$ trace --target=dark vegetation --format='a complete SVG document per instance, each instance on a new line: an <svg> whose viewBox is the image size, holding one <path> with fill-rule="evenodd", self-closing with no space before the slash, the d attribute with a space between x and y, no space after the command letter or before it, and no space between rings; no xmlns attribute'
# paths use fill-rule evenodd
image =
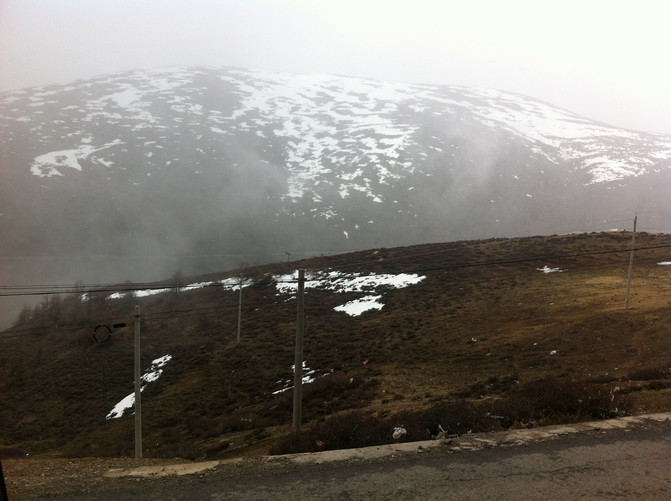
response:
<svg viewBox="0 0 671 501"><path fill-rule="evenodd" d="M437 436L607 418L627 414L671 410L670 268L657 263L670 260L671 236L660 234L638 234L630 308L624 308L631 233L597 233L575 235L459 242L375 250L237 270L207 277L184 277L177 273L162 285L169 291L141 298L108 299L111 291L87 291L80 283L64 294L47 295L37 306L24 308L12 328L0 334L0 456L49 455L80 456L129 456L133 454L133 416L128 412L120 419L105 420L112 407L133 390L133 310L140 305L143 371L159 356L172 355L158 380L148 384L142 396L144 445L146 457L219 457L341 448L393 442L393 429L403 427L407 433L396 440L422 440ZM384 308L351 317L332 308L364 294L307 289L305 359L317 379L303 388L303 432L291 434L292 390L280 392L292 378L296 309L295 297L278 293L273 277L299 268L364 273L419 273L427 277L417 285L383 291ZM238 292L212 286L184 292L176 285L240 276L254 281L243 290L241 343L236 343ZM127 323L114 331L108 343L96 343L91 333L97 324ZM547 274L538 270L546 265L563 271ZM115 288L122 291L136 287L128 282Z"/></svg>
<svg viewBox="0 0 671 501"><path fill-rule="evenodd" d="M300 432L287 435L270 449L271 455L368 446L404 441L415 441L449 437L470 433L496 431L513 428L539 426L585 420L604 419L625 415L629 401L616 391L563 378L551 378L526 384L503 397L482 400L476 399L449 398L433 404L427 408L402 410L389 415L385 411L375 414L371 412L351 411L322 419ZM393 439L393 431L400 427L406 432L397 439Z"/></svg>

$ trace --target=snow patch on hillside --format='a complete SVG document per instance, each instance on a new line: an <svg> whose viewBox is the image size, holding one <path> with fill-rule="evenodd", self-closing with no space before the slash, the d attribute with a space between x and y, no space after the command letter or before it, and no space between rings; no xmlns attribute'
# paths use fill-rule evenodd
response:
<svg viewBox="0 0 671 501"><path fill-rule="evenodd" d="M560 273L565 271L557 267L554 268L547 265L545 265L545 266L541 268L537 268L537 270L542 272L545 274L555 273L559 272Z"/></svg>
<svg viewBox="0 0 671 501"><path fill-rule="evenodd" d="M358 299L350 301L342 305L336 306L333 310L343 312L351 316L358 316L367 311L375 309L379 310L383 308L384 304L378 301L383 297L380 295L368 295Z"/></svg>
<svg viewBox="0 0 671 501"><path fill-rule="evenodd" d="M257 71L251 72L233 70L220 78L235 85L241 105L230 115L229 120L265 125L270 121L275 124L274 135L288 139L287 162L290 174L286 198L297 200L312 189L324 175L335 173L340 182L347 182L347 189L341 189L340 193L344 198L352 188L361 191L371 198L378 197L367 184L356 181L355 172L365 165L374 170L380 183L399 178L402 174L389 171L389 166L398 160L404 147L411 142L418 126L398 121L394 117L399 101L405 96L406 85L384 83L352 78L345 78L322 75L294 75ZM411 164L404 164L404 168L411 168Z"/></svg>
<svg viewBox="0 0 671 501"><path fill-rule="evenodd" d="M327 371L320 375L318 370L309 368L306 361L302 361L302 384L309 384L313 382L318 378L328 375L334 372L333 370ZM291 379L281 379L276 382L282 385L281 389L272 392L273 395L283 393L294 388L293 384L295 380ZM291 371L295 374L295 364L291 364Z"/></svg>
<svg viewBox="0 0 671 501"><path fill-rule="evenodd" d="M152 362L149 368L141 377L141 381L143 384L139 390L143 392L147 385L159 379L163 372L163 367L172 359L172 355L165 355L152 361ZM113 409L106 415L106 420L121 418L127 410L135 406L135 393L133 392L125 397L115 405Z"/></svg>
<svg viewBox="0 0 671 501"><path fill-rule="evenodd" d="M41 177L50 177L63 175L59 168L68 168L81 171L82 167L80 161L89 160L107 167L112 163L95 155L95 153L124 143L118 139L98 147L87 144L88 140L86 138L78 148L51 152L40 155L35 158L30 169L31 174Z"/></svg>
<svg viewBox="0 0 671 501"><path fill-rule="evenodd" d="M129 292L114 292L105 299L109 300L120 299L130 294L136 297L145 297L165 293L170 291L181 292L186 292L201 289L207 287L219 287L225 290L235 291L252 285L253 281L248 279L232 278L229 278L217 281L209 281L197 282L181 286L169 288L162 287L133 290Z"/></svg>
<svg viewBox="0 0 671 501"><path fill-rule="evenodd" d="M424 280L426 276L405 273L397 274L375 274L363 275L359 273L346 273L333 270L333 271L306 274L305 289L320 289L340 293L366 293L363 297L348 302L335 308L336 311L341 311L352 316L357 316L371 309L380 309L385 305L379 301L384 293L392 289L399 289L414 285ZM297 279L292 275L273 276L279 294L295 294L297 290Z"/></svg>

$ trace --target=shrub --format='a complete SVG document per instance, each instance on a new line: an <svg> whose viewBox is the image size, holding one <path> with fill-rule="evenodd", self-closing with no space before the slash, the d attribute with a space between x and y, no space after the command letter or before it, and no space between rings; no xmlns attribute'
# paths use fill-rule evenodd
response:
<svg viewBox="0 0 671 501"><path fill-rule="evenodd" d="M303 402L303 417L308 420L330 415L340 411L360 407L374 398L376 394L376 388L380 385L379 380L360 377L349 373L335 373L318 378L312 383L304 384L302 392ZM261 416L271 417L280 423L285 423L291 420L293 405L293 390L289 390L274 396L260 412Z"/></svg>
<svg viewBox="0 0 671 501"><path fill-rule="evenodd" d="M500 411L507 419L509 425L515 422L536 420L547 424L569 420L578 421L586 418L601 419L615 417L626 404L624 396L605 387L586 383L588 382L562 379L548 379L537 381L524 385L517 391L511 394Z"/></svg>
<svg viewBox="0 0 671 501"><path fill-rule="evenodd" d="M632 372L628 375L626 379L634 381L647 381L654 380L665 379L670 376L670 371L668 367L655 367L653 368L645 368L636 370Z"/></svg>
<svg viewBox="0 0 671 501"><path fill-rule="evenodd" d="M469 401L462 399L455 399L436 404L427 409L407 411L401 411L395 414L390 418L395 426L401 426L406 429L407 433L403 439L407 441L420 440L427 440L437 436L442 431L449 435L459 435L471 432L482 432L500 429L498 421L492 417L486 404Z"/></svg>
<svg viewBox="0 0 671 501"><path fill-rule="evenodd" d="M0 459L16 458L25 456L25 453L21 448L8 446L0 448Z"/></svg>
<svg viewBox="0 0 671 501"><path fill-rule="evenodd" d="M294 432L286 436L276 443L270 450L270 454L285 454L301 452L315 452L321 450L329 450L360 447L391 442L391 428L379 418L356 411L352 411L330 417L321 422L312 425L299 432Z"/></svg>
<svg viewBox="0 0 671 501"><path fill-rule="evenodd" d="M526 384L506 398L477 401L462 399L455 399L437 403L426 409L406 410L391 414L382 411L377 417L359 412L350 412L333 416L284 437L271 448L270 454L282 454L378 445L395 442L391 435L395 427L403 427L407 432L399 441L412 441L432 439L440 435L459 435L467 433L495 431L517 426L536 423L549 424L588 419L604 419L622 415L627 403L623 394L605 387L564 379L547 379Z"/></svg>

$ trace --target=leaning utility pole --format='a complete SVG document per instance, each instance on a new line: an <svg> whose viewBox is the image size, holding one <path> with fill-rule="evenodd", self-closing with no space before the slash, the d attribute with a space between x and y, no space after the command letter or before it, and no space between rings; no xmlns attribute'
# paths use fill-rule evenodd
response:
<svg viewBox="0 0 671 501"><path fill-rule="evenodd" d="M305 275L305 270L301 269L298 274L297 309L295 354L294 373L293 417L292 428L293 432L299 432L301 427L302 401L303 353L304 319L304 297Z"/></svg>
<svg viewBox="0 0 671 501"><path fill-rule="evenodd" d="M625 309L628 309L630 294L633 266L634 255L635 243L636 231L637 219L637 215L635 215L634 222L632 240L630 258L628 276L626 295L625 304Z"/></svg>
<svg viewBox="0 0 671 501"><path fill-rule="evenodd" d="M135 306L135 313L134 317L135 321L134 326L134 368L135 390L135 457L138 459L142 458L142 440L141 417L141 391L140 344L140 319L139 306Z"/></svg>

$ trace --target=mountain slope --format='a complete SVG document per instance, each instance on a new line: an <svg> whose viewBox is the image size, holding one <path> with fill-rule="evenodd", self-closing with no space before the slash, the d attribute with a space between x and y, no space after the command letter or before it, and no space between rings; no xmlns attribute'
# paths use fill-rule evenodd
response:
<svg viewBox="0 0 671 501"><path fill-rule="evenodd" d="M226 68L175 68L113 75L65 84L0 94L0 251L3 283L27 283L158 279L181 270L190 273L212 272L243 264L373 247L476 238L560 233L628 226L635 211L649 215L639 219L644 229L669 230L661 216L669 212L671 137L621 130L594 122L527 97L490 90L391 83L321 75L295 75Z"/></svg>
<svg viewBox="0 0 671 501"><path fill-rule="evenodd" d="M559 389L545 399L565 403L570 381L631 398L624 410L635 413L668 410L670 263L671 237L660 234L639 233L629 310L624 309L631 232L615 232L561 236L469 241L372 250L237 270L227 273L152 284L124 284L104 290L71 290L65 295L52 295L35 308L26 310L15 327L0 334L0 419L0 456L6 450L20 455L46 453L131 455L134 418L123 403L133 390L133 316L136 303L141 313L144 431L147 457L171 456L194 457L266 452L272 441L290 429L296 312L295 267L306 269L304 376L315 381L305 385L303 417L306 425L347 410L367 411L379 417L459 397L479 402L507 398L520 388L550 379ZM240 278L243 284L240 344L237 337ZM108 339L103 328L92 337L96 325L128 324L114 329ZM528 415L525 421L560 419L561 412L539 417ZM512 424L519 409L507 408L504 419Z"/></svg>

